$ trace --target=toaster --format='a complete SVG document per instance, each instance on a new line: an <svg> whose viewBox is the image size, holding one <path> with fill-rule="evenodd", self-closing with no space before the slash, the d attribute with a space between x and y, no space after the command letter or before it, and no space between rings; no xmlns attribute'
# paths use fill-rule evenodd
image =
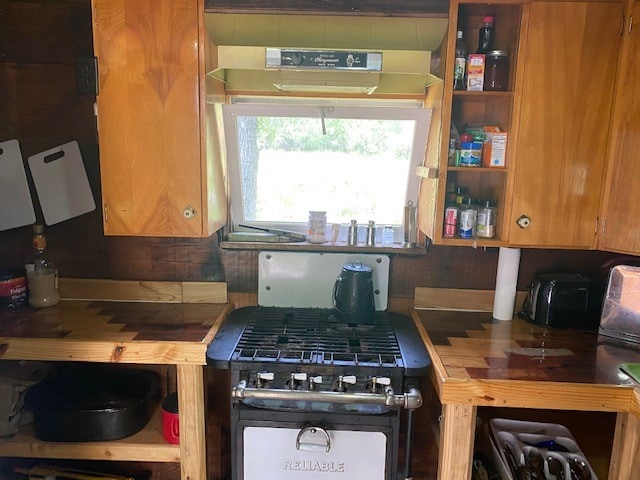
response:
<svg viewBox="0 0 640 480"><path fill-rule="evenodd" d="M596 330L599 325L602 303L602 295L595 281L581 274L575 273L541 273L536 276L534 281L531 285L527 296L523 304L522 314L529 322L548 327L587 330Z"/></svg>

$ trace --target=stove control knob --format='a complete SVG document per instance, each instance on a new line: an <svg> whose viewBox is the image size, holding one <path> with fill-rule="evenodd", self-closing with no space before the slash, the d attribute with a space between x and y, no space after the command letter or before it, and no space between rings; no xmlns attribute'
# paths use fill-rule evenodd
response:
<svg viewBox="0 0 640 480"><path fill-rule="evenodd" d="M391 379L387 377L371 377L368 382L365 388L367 392L378 393L383 393L384 387L391 386Z"/></svg>
<svg viewBox="0 0 640 480"><path fill-rule="evenodd" d="M302 383L307 380L307 373L293 373L292 371L289 378L286 383L286 384L290 390L300 390L302 387Z"/></svg>
<svg viewBox="0 0 640 480"><path fill-rule="evenodd" d="M314 376L309 378L309 390L315 390L317 385L322 383L322 376Z"/></svg>
<svg viewBox="0 0 640 480"><path fill-rule="evenodd" d="M257 388L264 388L267 384L269 382L274 380L274 373L270 372L260 372L255 374L254 386Z"/></svg>
<svg viewBox="0 0 640 480"><path fill-rule="evenodd" d="M344 376L340 375L332 383L332 390L336 392L346 392L349 384L354 385L356 382L356 377L353 375L348 376Z"/></svg>

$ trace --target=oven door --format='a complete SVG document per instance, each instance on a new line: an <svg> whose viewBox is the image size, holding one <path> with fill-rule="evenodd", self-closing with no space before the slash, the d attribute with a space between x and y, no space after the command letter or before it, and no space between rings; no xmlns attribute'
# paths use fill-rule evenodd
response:
<svg viewBox="0 0 640 480"><path fill-rule="evenodd" d="M368 425L350 425L344 421L329 427L325 420L310 420L305 423L281 421L254 421L240 420L238 424L238 448L236 459L237 478L244 480L292 480L333 479L366 480L388 480L396 462L390 461L393 457L393 428L389 425L372 424Z"/></svg>

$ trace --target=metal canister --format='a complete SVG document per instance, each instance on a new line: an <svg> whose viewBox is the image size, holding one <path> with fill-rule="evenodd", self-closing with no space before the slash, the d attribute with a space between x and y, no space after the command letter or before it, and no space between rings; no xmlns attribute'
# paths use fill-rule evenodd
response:
<svg viewBox="0 0 640 480"><path fill-rule="evenodd" d="M460 238L469 239L474 238L476 234L477 218L477 207L472 199L468 197L464 199L460 208L459 232Z"/></svg>
<svg viewBox="0 0 640 480"><path fill-rule="evenodd" d="M366 232L366 245L369 246L374 246L375 244L375 221L369 219Z"/></svg>
<svg viewBox="0 0 640 480"><path fill-rule="evenodd" d="M443 236L447 238L452 238L456 236L458 226L459 212L459 208L455 205L448 205L445 209L444 221Z"/></svg>
<svg viewBox="0 0 640 480"><path fill-rule="evenodd" d="M412 201L408 201L404 209L404 239L403 248L411 248L416 247L417 243L417 208Z"/></svg>
<svg viewBox="0 0 640 480"><path fill-rule="evenodd" d="M348 231L348 236L347 241L348 245L353 246L357 245L358 241L358 228L357 219L356 221L355 219L350 221L350 223Z"/></svg>

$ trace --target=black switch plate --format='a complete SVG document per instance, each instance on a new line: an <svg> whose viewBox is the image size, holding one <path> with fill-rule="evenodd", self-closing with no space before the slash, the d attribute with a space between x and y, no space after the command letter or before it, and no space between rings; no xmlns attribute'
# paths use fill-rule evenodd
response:
<svg viewBox="0 0 640 480"><path fill-rule="evenodd" d="M77 91L79 94L90 95L98 95L97 72L97 59L94 57L89 57L87 58L76 58L76 77Z"/></svg>

